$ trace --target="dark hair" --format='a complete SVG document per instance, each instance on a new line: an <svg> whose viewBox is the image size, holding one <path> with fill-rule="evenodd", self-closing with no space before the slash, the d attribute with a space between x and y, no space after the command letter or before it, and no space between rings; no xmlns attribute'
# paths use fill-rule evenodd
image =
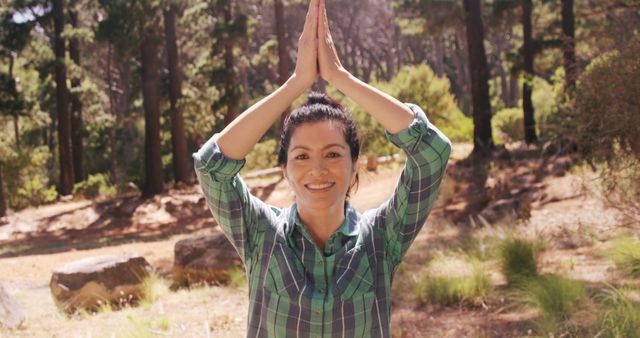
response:
<svg viewBox="0 0 640 338"><path fill-rule="evenodd" d="M361 143L355 123L350 113L345 110L342 105L325 94L317 92L310 92L306 103L292 111L287 117L284 122L278 150L278 164L286 166L288 158L288 151L292 135L296 128L302 124L318 122L330 120L340 122L345 140L349 147L352 160L355 162L359 156ZM357 172L354 184L347 190L347 198L352 187L357 187L359 182L359 177Z"/></svg>

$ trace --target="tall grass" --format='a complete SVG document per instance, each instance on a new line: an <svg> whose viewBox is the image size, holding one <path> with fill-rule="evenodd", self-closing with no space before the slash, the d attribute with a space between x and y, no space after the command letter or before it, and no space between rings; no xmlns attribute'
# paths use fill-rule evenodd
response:
<svg viewBox="0 0 640 338"><path fill-rule="evenodd" d="M597 337L608 338L616 338L621 337L636 338L640 338L640 304L631 300L623 291L610 285L600 296L603 303L598 316L598 327Z"/></svg>
<svg viewBox="0 0 640 338"><path fill-rule="evenodd" d="M508 239L499 244L501 267L502 272L509 284L518 284L524 282L528 279L538 276L538 266L537 257L538 247L532 242L520 239Z"/></svg>
<svg viewBox="0 0 640 338"><path fill-rule="evenodd" d="M640 241L632 236L624 236L618 238L613 241L612 246L607 252L606 255L614 261L617 266L633 277L637 278L640 277Z"/></svg>
<svg viewBox="0 0 640 338"><path fill-rule="evenodd" d="M143 308L148 309L152 306L155 301L160 298L167 295L169 292L169 282L156 273L152 272L146 277L145 277L142 283L142 296L139 303Z"/></svg>
<svg viewBox="0 0 640 338"><path fill-rule="evenodd" d="M412 285L412 289L414 296L418 302L423 304L430 303L446 305L465 303L470 304L480 304L491 289L491 283L488 277L484 272L477 260L470 258L446 257L444 256L433 260L428 270L419 277Z"/></svg>
<svg viewBox="0 0 640 338"><path fill-rule="evenodd" d="M546 275L527 279L519 284L519 289L520 295L525 303L534 307L539 311L539 317L537 323L541 331L546 334L561 333L560 331L567 329L567 324L572 316L587 299L587 295L584 285L580 282L553 275Z"/></svg>

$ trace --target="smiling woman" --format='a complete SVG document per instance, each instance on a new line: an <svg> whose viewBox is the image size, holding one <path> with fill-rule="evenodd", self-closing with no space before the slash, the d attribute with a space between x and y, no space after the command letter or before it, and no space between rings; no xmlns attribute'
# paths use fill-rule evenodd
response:
<svg viewBox="0 0 640 338"><path fill-rule="evenodd" d="M417 105L404 104L354 77L343 68L338 58L329 32L324 0L311 0L303 32L300 38L295 72L283 86L245 111L219 134L214 135L194 156L197 175L212 213L244 262L248 278L250 303L247 337L390 337L391 282L396 269L424 223L435 201L451 149L450 141L430 122ZM243 159L266 131L296 98L310 88L319 75L360 105L383 125L391 142L405 151L408 160L392 197L379 207L361 214L348 204L349 191L357 182L357 167L360 145L353 119L340 105L323 94L311 93L307 103L293 111L285 121L278 156L279 163L295 195L295 202L290 208L280 209L266 204L251 194L238 174L244 163Z"/></svg>

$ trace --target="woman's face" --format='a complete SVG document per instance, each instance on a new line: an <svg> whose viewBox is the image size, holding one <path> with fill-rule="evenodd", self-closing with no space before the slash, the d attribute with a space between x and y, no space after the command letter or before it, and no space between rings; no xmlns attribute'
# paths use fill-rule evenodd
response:
<svg viewBox="0 0 640 338"><path fill-rule="evenodd" d="M356 169L354 161L351 157L351 152L343 134L343 127L340 122L328 120L301 124L296 127L292 135L287 155L287 165L283 169L286 177L294 191L298 208L325 209L343 205L349 188L355 177Z"/></svg>

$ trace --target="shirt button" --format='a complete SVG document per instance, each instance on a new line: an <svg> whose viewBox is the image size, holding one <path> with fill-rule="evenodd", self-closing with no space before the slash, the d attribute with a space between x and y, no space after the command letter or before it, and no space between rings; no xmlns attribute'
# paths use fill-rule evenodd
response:
<svg viewBox="0 0 640 338"><path fill-rule="evenodd" d="M324 265L324 261L321 260L319 263L321 266Z"/></svg>
<svg viewBox="0 0 640 338"><path fill-rule="evenodd" d="M320 293L324 293L325 291L325 289L324 288L320 288L319 291Z"/></svg>
<svg viewBox="0 0 640 338"><path fill-rule="evenodd" d="M320 314L320 310L318 308L316 311L317 316L318 315Z"/></svg>

